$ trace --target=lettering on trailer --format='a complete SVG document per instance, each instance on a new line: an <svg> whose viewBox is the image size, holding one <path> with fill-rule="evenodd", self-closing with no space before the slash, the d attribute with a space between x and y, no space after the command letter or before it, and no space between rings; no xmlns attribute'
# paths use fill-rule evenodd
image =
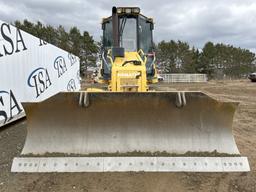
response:
<svg viewBox="0 0 256 192"><path fill-rule="evenodd" d="M47 42L42 39L39 39L39 46L47 45Z"/></svg>
<svg viewBox="0 0 256 192"><path fill-rule="evenodd" d="M29 76L27 82L27 83L29 87L33 87L35 89L36 97L37 98L47 90L52 84L49 74L46 68L43 68L42 67L35 69Z"/></svg>
<svg viewBox="0 0 256 192"><path fill-rule="evenodd" d="M76 80L72 79L68 82L67 87L67 91L75 91L76 90L76 86L75 81Z"/></svg>
<svg viewBox="0 0 256 192"><path fill-rule="evenodd" d="M27 48L20 30L17 28L15 28L15 32L12 31L10 25L6 23L2 23L0 27L0 33L1 35L0 40L1 38L0 45L0 57L1 57L14 54L14 53L18 53L18 52L27 50ZM15 36L11 34L16 32Z"/></svg>
<svg viewBox="0 0 256 192"><path fill-rule="evenodd" d="M0 120L3 120L3 124L4 124L13 119L14 116L19 114L23 111L21 107L17 101L17 100L14 95L11 89L9 92L5 91L0 91Z"/></svg>
<svg viewBox="0 0 256 192"><path fill-rule="evenodd" d="M77 73L77 79L79 83L80 81L80 70L78 70Z"/></svg>
<svg viewBox="0 0 256 192"><path fill-rule="evenodd" d="M74 54L68 53L68 57L70 61L71 66L75 63L76 63L77 60L76 56L72 55Z"/></svg>
<svg viewBox="0 0 256 192"><path fill-rule="evenodd" d="M55 59L54 64L54 68L57 70L58 74L58 78L60 78L67 70L67 68L65 60L62 56L59 56Z"/></svg>

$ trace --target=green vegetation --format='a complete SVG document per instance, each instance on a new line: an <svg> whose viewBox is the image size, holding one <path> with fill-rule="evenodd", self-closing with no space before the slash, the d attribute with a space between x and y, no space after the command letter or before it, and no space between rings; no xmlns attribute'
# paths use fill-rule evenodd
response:
<svg viewBox="0 0 256 192"><path fill-rule="evenodd" d="M162 41L156 45L157 63L159 69L164 73L206 73L209 78L221 78L225 77L238 78L246 77L251 72L256 71L256 59L255 54L246 49L238 48L231 45L226 45L221 43L215 44L211 42L207 42L201 50L191 47L188 43L180 41L172 41ZM17 21L15 22L15 26L31 34L40 38L45 41L74 54L75 55L79 56L81 65L81 72L84 73L89 66L96 66L96 62L100 49L100 43L95 41L91 35L86 31L82 32L76 27L72 27L67 32L63 26L56 27L56 28L49 25L44 26L41 22L34 23L24 20L23 22Z"/></svg>
<svg viewBox="0 0 256 192"><path fill-rule="evenodd" d="M230 45L226 45L221 43L215 44L211 42L206 43L201 51L193 47L191 48L188 43L179 41L176 42L172 40L168 42L163 41L158 44L156 49L158 62L158 67L165 73L206 73L209 78L221 78L225 77L238 78L246 77L250 72L256 71L256 59L255 54L246 49L237 48Z"/></svg>
<svg viewBox="0 0 256 192"><path fill-rule="evenodd" d="M87 69L87 67L92 66L96 66L96 62L98 53L100 47L98 42L94 41L93 37L86 31L82 32L76 27L71 27L69 31L66 31L64 27L61 25L55 28L49 25L45 26L41 22L33 23L27 20L22 21L24 22L15 21L14 25L19 28L45 41L54 45L75 55L80 58L81 72L84 73Z"/></svg>

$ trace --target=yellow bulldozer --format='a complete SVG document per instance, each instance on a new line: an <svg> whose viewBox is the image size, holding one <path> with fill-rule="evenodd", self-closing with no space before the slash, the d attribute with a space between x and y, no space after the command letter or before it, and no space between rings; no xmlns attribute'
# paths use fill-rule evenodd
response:
<svg viewBox="0 0 256 192"><path fill-rule="evenodd" d="M201 92L175 91L164 92L150 89L150 85L158 82L152 34L154 27L153 19L147 17L141 14L139 7L113 7L111 16L103 19L102 25L103 35L103 45L100 57L101 63L99 74L99 83L106 84L105 88L92 88L75 92L62 92L41 102L35 103L23 103L27 118L27 137L20 157L14 158L12 166L12 172L112 172L138 171L161 172L242 172L250 170L247 158L240 155L232 133L233 116L238 103L224 102L218 101Z"/></svg>

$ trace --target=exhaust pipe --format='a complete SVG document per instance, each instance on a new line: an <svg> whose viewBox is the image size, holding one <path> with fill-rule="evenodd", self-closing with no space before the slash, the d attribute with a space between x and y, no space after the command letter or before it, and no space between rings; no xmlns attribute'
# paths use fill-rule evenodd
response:
<svg viewBox="0 0 256 192"><path fill-rule="evenodd" d="M119 47L119 35L118 24L118 20L117 9L118 8L114 7L112 9L112 23L113 39L113 47Z"/></svg>

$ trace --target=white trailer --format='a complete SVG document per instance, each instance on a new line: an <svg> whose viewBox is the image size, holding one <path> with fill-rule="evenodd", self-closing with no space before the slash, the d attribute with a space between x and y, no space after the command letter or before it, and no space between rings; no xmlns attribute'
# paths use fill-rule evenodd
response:
<svg viewBox="0 0 256 192"><path fill-rule="evenodd" d="M80 89L80 81L79 58L55 46L27 33L5 22L0 20L0 127L20 118L26 115L25 114L21 102L35 102L44 100L61 91L75 91Z"/></svg>

